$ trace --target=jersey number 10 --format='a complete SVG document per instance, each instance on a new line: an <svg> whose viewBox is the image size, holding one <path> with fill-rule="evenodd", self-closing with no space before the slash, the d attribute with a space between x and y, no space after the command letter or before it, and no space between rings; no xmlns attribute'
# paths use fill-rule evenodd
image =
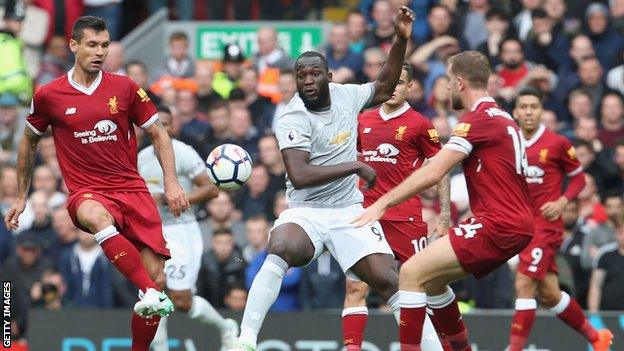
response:
<svg viewBox="0 0 624 351"><path fill-rule="evenodd" d="M528 166L528 161L525 149L525 144L524 139L520 131L511 126L507 126L507 132L511 137L513 145L514 150L515 162L515 166L517 174L524 175Z"/></svg>

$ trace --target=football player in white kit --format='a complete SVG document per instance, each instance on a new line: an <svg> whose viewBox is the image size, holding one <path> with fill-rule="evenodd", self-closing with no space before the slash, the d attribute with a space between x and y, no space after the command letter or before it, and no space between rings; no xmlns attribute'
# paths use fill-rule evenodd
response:
<svg viewBox="0 0 624 351"><path fill-rule="evenodd" d="M375 82L361 85L331 83L331 76L326 59L321 53L309 51L301 54L295 63L295 75L298 93L292 98L277 121L277 136L287 172L287 198L288 206L274 223L269 242L269 255L252 283L241 325L241 331L235 351L256 351L258 334L268 310L278 296L283 278L288 268L304 266L327 250L334 256L345 273L351 277L364 280L388 303L398 318L398 274L394 257L378 221L371 226L357 228L349 223L356 214L363 212L363 196L357 187L358 175L371 187L376 179L375 171L369 166L357 161L356 148L358 112L365 106L380 104L390 98L399 79L414 16L413 12L406 7L400 7L396 21L396 36L387 61Z"/></svg>
<svg viewBox="0 0 624 351"><path fill-rule="evenodd" d="M160 121L171 137L175 159L176 173L191 206L191 210L183 213L177 218L170 212L164 200L163 174L152 145L138 153L138 169L158 207L162 219L164 236L172 256L165 264L166 285L168 293L176 308L187 313L189 317L201 323L217 327L224 347L230 347L235 343L238 332L238 325L233 319L225 319L203 298L193 294L200 267L203 247L201 231L196 219L193 205L203 202L218 195L218 189L209 179L204 161L192 147L175 139L173 134L171 110L164 106L159 106L158 111ZM152 345L153 351L169 351L166 319L162 318Z"/></svg>

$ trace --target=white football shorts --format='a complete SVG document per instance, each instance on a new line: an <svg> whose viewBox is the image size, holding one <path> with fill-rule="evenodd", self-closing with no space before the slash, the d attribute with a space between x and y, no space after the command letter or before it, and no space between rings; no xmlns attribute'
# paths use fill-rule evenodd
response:
<svg viewBox="0 0 624 351"><path fill-rule="evenodd" d="M203 250L203 242L200 227L196 221L175 224L169 224L163 225L163 233L172 257L165 262L166 285L168 289L175 290L194 290L200 267Z"/></svg>

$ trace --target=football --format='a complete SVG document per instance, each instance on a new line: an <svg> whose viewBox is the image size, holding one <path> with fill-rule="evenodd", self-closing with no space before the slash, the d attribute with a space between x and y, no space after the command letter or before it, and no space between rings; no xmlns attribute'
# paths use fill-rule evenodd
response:
<svg viewBox="0 0 624 351"><path fill-rule="evenodd" d="M208 174L214 184L222 190L234 190L238 189L244 185L250 177L252 170L252 160L249 154L240 146L233 144L222 144L213 149L207 158L206 165L208 170Z"/></svg>

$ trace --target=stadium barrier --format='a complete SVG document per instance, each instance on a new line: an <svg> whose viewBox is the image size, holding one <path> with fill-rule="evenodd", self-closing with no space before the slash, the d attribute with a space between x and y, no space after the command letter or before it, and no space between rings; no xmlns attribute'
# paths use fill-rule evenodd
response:
<svg viewBox="0 0 624 351"><path fill-rule="evenodd" d="M29 339L30 351L119 351L130 350L130 310L65 310L56 312L33 310L30 315ZM340 315L339 310L303 313L271 313L267 318L259 339L258 351L342 351ZM506 346L512 311L478 311L465 316L474 351L502 351ZM550 314L540 311L526 351L582 351L591 350L581 337ZM190 320L181 313L174 313L169 321L170 351L219 351L219 338L214 328L204 326ZM374 313L370 316L363 351L400 351L396 323L391 314ZM615 333L615 342L612 350L624 350L624 314L614 313L606 313L592 317L592 323L599 327L608 326ZM240 321L240 314L228 315Z"/></svg>

